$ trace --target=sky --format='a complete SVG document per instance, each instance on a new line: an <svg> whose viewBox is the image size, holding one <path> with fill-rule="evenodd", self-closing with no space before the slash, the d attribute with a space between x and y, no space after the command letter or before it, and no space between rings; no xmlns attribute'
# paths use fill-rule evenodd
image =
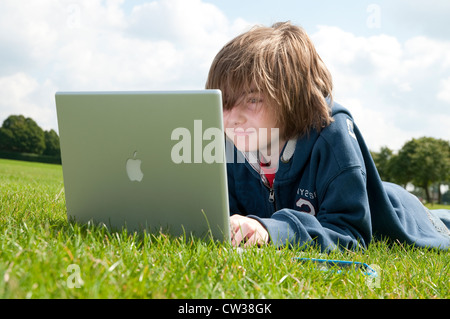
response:
<svg viewBox="0 0 450 319"><path fill-rule="evenodd" d="M58 130L54 94L59 91L195 90L204 88L209 68L214 57L228 41L257 24L268 26L278 21L290 21L306 30L332 75L334 100L350 110L370 149L377 152L383 145L398 151L409 139L427 136L450 140L450 0L398 0L394 1L334 0L305 1L301 0L105 0L0 0L0 125L8 116L21 114L32 118L45 130Z"/></svg>

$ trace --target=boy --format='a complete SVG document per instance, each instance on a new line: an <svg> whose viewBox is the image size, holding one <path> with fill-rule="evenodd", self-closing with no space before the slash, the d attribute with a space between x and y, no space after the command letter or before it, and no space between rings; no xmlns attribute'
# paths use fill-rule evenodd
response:
<svg viewBox="0 0 450 319"><path fill-rule="evenodd" d="M418 246L445 249L450 248L450 212L440 212L447 226L438 217L439 212L430 212L413 196L397 185L382 182L363 139L349 112L339 104L333 103L331 76L304 30L289 23L278 23L270 27L256 27L232 40L218 54L212 64L206 85L206 89L220 89L223 95L224 123L227 139L227 153L234 157L227 164L231 221L232 243L237 246L262 245L270 242L277 246L310 244L318 246L324 251L340 248L354 249L367 247L373 237L386 237Z"/></svg>

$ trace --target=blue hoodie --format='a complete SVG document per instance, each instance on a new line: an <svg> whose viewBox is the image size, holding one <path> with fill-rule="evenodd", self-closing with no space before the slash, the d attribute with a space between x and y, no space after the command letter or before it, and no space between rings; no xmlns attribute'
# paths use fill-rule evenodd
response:
<svg viewBox="0 0 450 319"><path fill-rule="evenodd" d="M433 212L425 208L418 199L401 187L394 184L382 182L366 145L349 112L339 104L334 103L332 110L334 122L320 132L313 131L307 136L288 141L284 147L272 188L268 184L257 161L250 160L253 154L243 154L236 150L230 141L227 141L227 155L231 147L233 159L228 158L227 168L229 191L230 214L240 214L256 219L268 230L271 242L276 246L312 244L320 247L322 251L329 251L337 247L351 249L367 247L373 238L388 238L420 247L450 249L450 212Z"/></svg>

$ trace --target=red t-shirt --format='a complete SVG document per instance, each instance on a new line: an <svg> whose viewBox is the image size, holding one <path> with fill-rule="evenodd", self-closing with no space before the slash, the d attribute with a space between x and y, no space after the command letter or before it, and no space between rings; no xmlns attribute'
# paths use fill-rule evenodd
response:
<svg viewBox="0 0 450 319"><path fill-rule="evenodd" d="M262 171L266 177L269 183L269 185L272 189L274 178L275 178L276 168L274 167L270 167L270 164L261 162L261 167Z"/></svg>

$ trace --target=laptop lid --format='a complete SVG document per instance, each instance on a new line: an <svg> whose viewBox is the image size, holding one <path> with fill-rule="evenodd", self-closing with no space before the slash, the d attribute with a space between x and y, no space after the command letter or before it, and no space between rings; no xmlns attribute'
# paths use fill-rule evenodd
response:
<svg viewBox="0 0 450 319"><path fill-rule="evenodd" d="M161 92L59 92L55 95L60 139L67 212L68 217L82 223L92 221L120 229L124 226L129 230L146 230L152 232L162 231L176 236L185 235L204 236L210 233L216 240L229 241L229 215L221 91L215 90L199 91Z"/></svg>

